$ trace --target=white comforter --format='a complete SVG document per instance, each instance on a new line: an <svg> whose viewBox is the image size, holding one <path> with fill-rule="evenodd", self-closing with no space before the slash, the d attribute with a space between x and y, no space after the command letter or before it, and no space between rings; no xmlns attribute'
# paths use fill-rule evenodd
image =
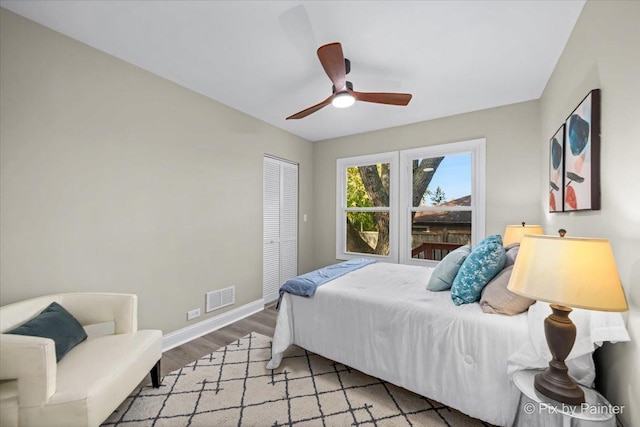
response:
<svg viewBox="0 0 640 427"><path fill-rule="evenodd" d="M267 367L273 369L279 366L283 353L289 345L294 344L457 409L469 415L497 425L510 425L515 416L519 394L509 377L506 364L510 357L526 349L531 339L526 313L515 316L492 315L483 313L478 304L454 305L448 292L431 292L424 290L433 269L399 264L375 263L321 286L311 298L285 294L282 300L272 347L273 357ZM584 368L587 375L593 372L590 352Z"/></svg>

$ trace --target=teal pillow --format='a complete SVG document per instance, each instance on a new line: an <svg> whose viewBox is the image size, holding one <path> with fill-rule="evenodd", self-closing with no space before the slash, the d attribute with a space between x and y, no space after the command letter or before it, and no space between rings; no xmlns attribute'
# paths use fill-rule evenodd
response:
<svg viewBox="0 0 640 427"><path fill-rule="evenodd" d="M438 264L433 271L428 283L426 289L432 291L442 291L450 289L454 279L464 261L470 253L471 249L469 245L465 245L454 250L447 254Z"/></svg>
<svg viewBox="0 0 640 427"><path fill-rule="evenodd" d="M53 339L55 343L56 357L57 361L61 360L65 354L78 344L87 338L87 334L81 325L69 312L56 302L53 302L43 311L36 317L30 320L18 327L4 333L13 334L49 338Z"/></svg>
<svg viewBox="0 0 640 427"><path fill-rule="evenodd" d="M486 242L475 247L463 263L454 279L451 289L451 296L455 305L477 302L480 298L482 290L502 269L505 263L506 258L506 254L500 237L500 241L492 241Z"/></svg>

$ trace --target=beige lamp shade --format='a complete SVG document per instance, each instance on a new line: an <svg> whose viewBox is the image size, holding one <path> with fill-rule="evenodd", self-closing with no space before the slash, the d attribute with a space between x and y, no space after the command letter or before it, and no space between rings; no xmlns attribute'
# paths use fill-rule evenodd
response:
<svg viewBox="0 0 640 427"><path fill-rule="evenodd" d="M524 222L520 225L507 225L505 231L503 239L503 245L507 246L514 243L520 243L524 235L539 235L544 234L541 225L526 225Z"/></svg>
<svg viewBox="0 0 640 427"><path fill-rule="evenodd" d="M508 286L510 291L538 300L571 307L603 311L622 312L629 308L622 288L609 241L605 239L576 238L536 235L524 235L520 243L520 247Z"/></svg>

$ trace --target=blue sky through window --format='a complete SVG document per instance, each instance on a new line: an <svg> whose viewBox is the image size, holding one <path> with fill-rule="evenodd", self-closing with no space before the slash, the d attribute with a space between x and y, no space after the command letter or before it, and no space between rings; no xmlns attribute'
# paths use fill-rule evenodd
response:
<svg viewBox="0 0 640 427"><path fill-rule="evenodd" d="M447 155L443 160L436 171L429 185L428 190L434 192L439 185L444 192L446 197L446 201L448 201L470 195L471 191L471 153L464 153L455 155Z"/></svg>

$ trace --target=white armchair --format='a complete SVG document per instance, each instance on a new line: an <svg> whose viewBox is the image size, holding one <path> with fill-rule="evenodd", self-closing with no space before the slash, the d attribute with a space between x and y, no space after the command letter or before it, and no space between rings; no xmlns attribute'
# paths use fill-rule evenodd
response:
<svg viewBox="0 0 640 427"><path fill-rule="evenodd" d="M35 298L0 307L0 396L0 424L14 423L16 417L20 426L98 426L114 411L150 371L153 387L160 386L160 361L162 350L162 333L158 330L137 330L137 296L129 294L97 293L68 293ZM4 333L36 316L53 302L57 302L68 311L84 326L113 322L113 333L88 338L76 346L56 364L55 341L45 338L8 334ZM19 412L15 418L15 407Z"/></svg>

